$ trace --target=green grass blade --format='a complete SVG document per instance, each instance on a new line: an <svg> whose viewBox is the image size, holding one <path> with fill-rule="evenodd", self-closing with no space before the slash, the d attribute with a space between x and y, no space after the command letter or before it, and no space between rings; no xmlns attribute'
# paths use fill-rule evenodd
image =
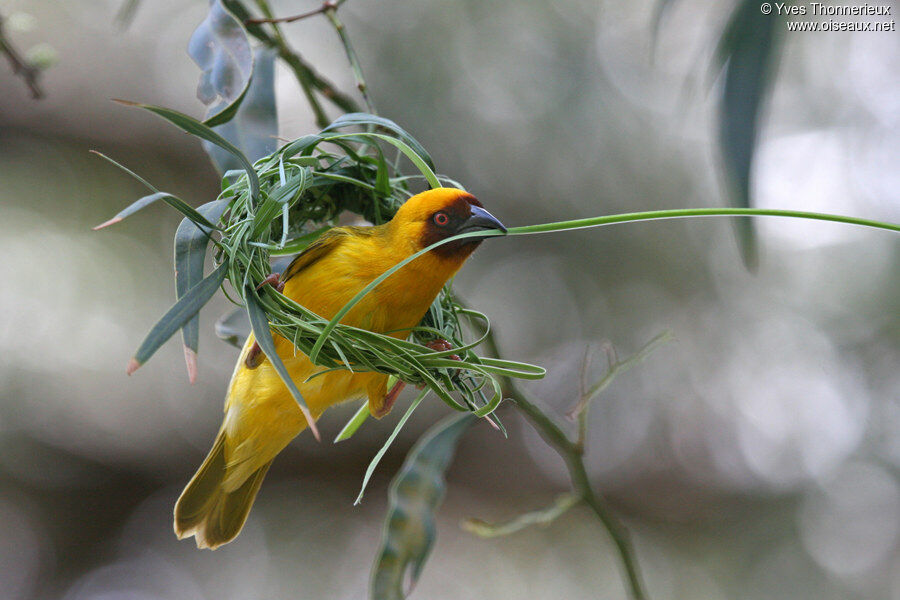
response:
<svg viewBox="0 0 900 600"><path fill-rule="evenodd" d="M419 393L407 409L384 444L379 450L370 462L365 473L359 494L354 502L354 506L360 504L369 481L375 469L384 455L414 411L431 390L426 389Z"/></svg>
<svg viewBox="0 0 900 600"><path fill-rule="evenodd" d="M843 223L900 232L900 224L884 222L839 215L788 210L740 208L695 208L691 209L676 209L627 213L508 228L507 235L537 234L603 226L614 224L650 220L659 220L684 218L734 216L744 217L757 216L799 218Z"/></svg>
<svg viewBox="0 0 900 600"><path fill-rule="evenodd" d="M164 343L204 306L220 287L226 276L228 268L224 262L208 276L182 296L156 324L146 337L129 363L126 373L131 374L151 357L160 346Z"/></svg>
<svg viewBox="0 0 900 600"><path fill-rule="evenodd" d="M285 244L283 248L274 249L269 253L273 256L279 256L299 253L321 236L324 232L328 231L331 227L323 227L316 230L298 237L290 240Z"/></svg>
<svg viewBox="0 0 900 600"><path fill-rule="evenodd" d="M276 350L274 341L266 314L261 304L256 291L252 286L248 285L244 290L244 295L247 305L247 310L253 332L257 343L268 358L295 400L307 421L309 427L316 439L320 441L320 435L314 420L305 401Z"/></svg>
<svg viewBox="0 0 900 600"><path fill-rule="evenodd" d="M415 152L419 156L425 161L432 170L434 169L434 164L432 159L424 147L413 137L392 120L366 113L348 113L338 118L323 131L327 131L337 129L348 126L375 126L387 129L393 132Z"/></svg>
<svg viewBox="0 0 900 600"><path fill-rule="evenodd" d="M219 146L233 155L238 159L245 171L249 181L252 198L256 199L259 194L259 182L257 174L252 165L240 150L206 125L190 116L168 108L121 100L115 100L122 105L137 107L152 112L166 120L185 132Z"/></svg>
<svg viewBox="0 0 900 600"><path fill-rule="evenodd" d="M356 134L326 135L321 136L327 140L332 140L346 138L358 139L359 138L375 138L386 142L398 148L419 170L426 179L432 188L438 188L442 187L440 181L427 161L421 156L410 146L402 140L397 138L382 134L372 133L360 133Z"/></svg>
<svg viewBox="0 0 900 600"><path fill-rule="evenodd" d="M364 401L359 408L334 439L334 444L348 439L354 435L361 426L368 418L370 414L368 406L368 401Z"/></svg>

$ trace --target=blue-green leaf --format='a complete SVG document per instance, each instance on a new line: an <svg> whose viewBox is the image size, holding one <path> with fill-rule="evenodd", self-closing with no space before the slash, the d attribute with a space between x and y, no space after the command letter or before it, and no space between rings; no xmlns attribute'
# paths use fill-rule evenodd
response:
<svg viewBox="0 0 900 600"><path fill-rule="evenodd" d="M249 336L251 329L248 316L247 311L241 308L237 308L223 315L215 322L214 328L216 336L239 349L241 349Z"/></svg>
<svg viewBox="0 0 900 600"><path fill-rule="evenodd" d="M199 226L185 217L177 228L174 241L174 257L176 280L176 292L178 300L202 280L204 263L208 244L212 230L208 228ZM199 341L199 313L182 326L182 337L190 383L195 383L197 371L197 356ZM200 206L197 211L212 223L217 223L228 207L227 200L216 200Z"/></svg>
<svg viewBox="0 0 900 600"><path fill-rule="evenodd" d="M215 127L215 131L235 146L252 162L273 153L277 147L278 125L274 81L274 62L276 55L275 51L265 48L259 48L256 52L253 76L244 98L232 119L226 123ZM233 154L214 144L204 141L203 145L217 169L222 173L241 168L242 164ZM220 105L212 108L211 113L219 110Z"/></svg>
<svg viewBox="0 0 900 600"><path fill-rule="evenodd" d="M431 427L410 452L400 471L392 483L389 495L389 507L380 550L373 568L370 589L370 600L403 600L410 591L404 589L404 580L415 585L436 539L435 512L443 498L445 487L445 473L454 455L459 438L476 419L472 414L450 416Z"/></svg>
<svg viewBox="0 0 900 600"><path fill-rule="evenodd" d="M210 112L205 124L211 127L225 123L232 119L246 94L253 74L253 56L247 32L240 21L217 0L210 0L208 14L191 36L188 47L188 54L202 70L197 92L198 98L208 106L219 100L218 106Z"/></svg>
<svg viewBox="0 0 900 600"><path fill-rule="evenodd" d="M155 352L164 343L202 308L217 291L226 277L228 264L223 263L208 276L182 296L157 323L148 334L129 363L126 373L131 374L150 358Z"/></svg>
<svg viewBox="0 0 900 600"><path fill-rule="evenodd" d="M751 171L764 101L774 78L779 37L776 33L777 26L784 22L777 14L762 14L757 0L743 0L735 10L719 43L718 58L725 66L719 121L719 140L733 206L748 208L752 205L751 192ZM753 219L736 219L735 224L744 264L753 271L759 261Z"/></svg>
<svg viewBox="0 0 900 600"><path fill-rule="evenodd" d="M180 198L166 192L162 192L139 175L113 159L95 150L90 152L101 157L125 172L147 187L152 193L139 199L121 211L111 219L93 228L95 231L117 223L158 200L162 200L183 214L187 218L198 224L213 228L218 228L196 210Z"/></svg>
<svg viewBox="0 0 900 600"><path fill-rule="evenodd" d="M122 100L114 100L121 104L140 108L150 111L171 123L185 132L212 143L224 149L236 158L247 175L249 182L251 195L255 200L259 195L259 179L253 166L240 150L227 140L204 124L190 116L168 108Z"/></svg>

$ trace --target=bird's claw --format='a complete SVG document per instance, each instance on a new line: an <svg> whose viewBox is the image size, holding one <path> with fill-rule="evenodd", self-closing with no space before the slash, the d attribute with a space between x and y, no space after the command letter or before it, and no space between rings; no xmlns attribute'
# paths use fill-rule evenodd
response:
<svg viewBox="0 0 900 600"><path fill-rule="evenodd" d="M379 406L370 409L372 416L379 419L387 415L391 410L396 400L400 393L405 387L406 383L398 380L385 395L382 402Z"/></svg>
<svg viewBox="0 0 900 600"><path fill-rule="evenodd" d="M440 338L425 343L426 347L437 352L444 352L452 349L453 347L447 340ZM461 361L460 355L452 354L447 356L450 360ZM451 377L457 377L461 371L458 368Z"/></svg>
<svg viewBox="0 0 900 600"><path fill-rule="evenodd" d="M279 293L283 291L285 284L284 282L280 280L280 275L277 273L272 273L265 278L256 288L258 290L266 285L270 285L279 292Z"/></svg>

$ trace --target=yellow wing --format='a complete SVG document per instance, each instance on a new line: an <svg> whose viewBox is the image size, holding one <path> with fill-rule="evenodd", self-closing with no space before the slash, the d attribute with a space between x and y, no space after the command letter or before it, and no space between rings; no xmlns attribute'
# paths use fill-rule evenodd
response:
<svg viewBox="0 0 900 600"><path fill-rule="evenodd" d="M348 239L354 236L370 237L376 234L376 227L362 227L348 226L333 228L325 232L316 240L312 243L292 261L281 277L282 281L286 281L295 276L308 267L328 255Z"/></svg>

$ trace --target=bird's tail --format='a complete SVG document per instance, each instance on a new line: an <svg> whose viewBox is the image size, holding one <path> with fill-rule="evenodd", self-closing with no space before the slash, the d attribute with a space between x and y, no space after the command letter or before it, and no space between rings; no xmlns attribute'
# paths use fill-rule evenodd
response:
<svg viewBox="0 0 900 600"><path fill-rule="evenodd" d="M177 501L174 511L174 530L179 539L195 536L198 548L214 549L231 541L239 534L246 520L263 479L272 461L265 464L249 476L242 484L232 491L226 491L224 484L226 475L225 446L224 428L218 435L210 452Z"/></svg>

